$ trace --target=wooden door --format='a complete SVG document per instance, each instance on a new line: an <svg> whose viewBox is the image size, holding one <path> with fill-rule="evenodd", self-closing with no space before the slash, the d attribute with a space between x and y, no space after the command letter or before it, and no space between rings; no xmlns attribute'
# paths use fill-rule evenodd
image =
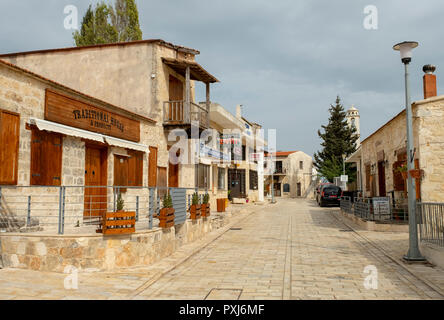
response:
<svg viewBox="0 0 444 320"><path fill-rule="evenodd" d="M106 212L107 206L106 172L107 171L106 164L106 160L107 148L103 149L89 146L86 146L85 165L85 191L84 218L87 219L100 216Z"/></svg>
<svg viewBox="0 0 444 320"><path fill-rule="evenodd" d="M158 188L158 193L162 198L167 192L167 168L165 167L158 167L157 178L157 186L159 189Z"/></svg>
<svg viewBox="0 0 444 320"><path fill-rule="evenodd" d="M301 197L302 196L301 183L297 183L297 197Z"/></svg>
<svg viewBox="0 0 444 320"><path fill-rule="evenodd" d="M177 188L179 187L179 164L172 164L170 158L169 162L168 173L168 187ZM181 156L180 155L180 150L178 150L176 154L177 157Z"/></svg>
<svg viewBox="0 0 444 320"><path fill-rule="evenodd" d="M155 147L149 147L149 151L150 151L149 155L148 166L148 186L151 187L155 187L157 184L157 155L158 149Z"/></svg>
<svg viewBox="0 0 444 320"><path fill-rule="evenodd" d="M379 196L381 197L385 197L386 195L386 184L385 169L384 162L378 162L378 178L379 192Z"/></svg>
<svg viewBox="0 0 444 320"><path fill-rule="evenodd" d="M183 121L183 82L171 75L169 77L169 101L176 101L176 103L170 103L169 108L169 112L168 119L174 121Z"/></svg>

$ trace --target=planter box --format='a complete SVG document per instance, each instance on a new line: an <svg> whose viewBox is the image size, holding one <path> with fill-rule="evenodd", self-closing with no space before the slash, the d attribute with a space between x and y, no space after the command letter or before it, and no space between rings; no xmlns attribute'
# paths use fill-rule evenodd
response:
<svg viewBox="0 0 444 320"><path fill-rule="evenodd" d="M192 220L196 220L200 218L201 216L201 205L191 205L190 210L190 217Z"/></svg>
<svg viewBox="0 0 444 320"><path fill-rule="evenodd" d="M175 209L173 208L161 208L158 217L159 221L159 227L162 228L169 228L173 226L174 226L175 216Z"/></svg>
<svg viewBox="0 0 444 320"><path fill-rule="evenodd" d="M202 204L201 207L201 216L204 217L209 217L210 215L210 204Z"/></svg>
<svg viewBox="0 0 444 320"><path fill-rule="evenodd" d="M136 214L135 212L129 212L119 211L117 212L109 212L105 213L102 219L102 228L97 230L98 233L102 233L105 235L120 234L118 235L125 234L131 234L135 232Z"/></svg>
<svg viewBox="0 0 444 320"><path fill-rule="evenodd" d="M222 199L217 199L217 212L224 212L226 211L226 207L227 199L221 198Z"/></svg>

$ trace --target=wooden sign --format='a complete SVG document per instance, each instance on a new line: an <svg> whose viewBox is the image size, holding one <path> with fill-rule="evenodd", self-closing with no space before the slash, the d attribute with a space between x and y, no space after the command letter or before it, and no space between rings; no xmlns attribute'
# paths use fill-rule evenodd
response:
<svg viewBox="0 0 444 320"><path fill-rule="evenodd" d="M140 122L136 121L106 110L74 99L46 89L45 115L45 119L51 121L70 126L102 134L136 142L140 142Z"/></svg>

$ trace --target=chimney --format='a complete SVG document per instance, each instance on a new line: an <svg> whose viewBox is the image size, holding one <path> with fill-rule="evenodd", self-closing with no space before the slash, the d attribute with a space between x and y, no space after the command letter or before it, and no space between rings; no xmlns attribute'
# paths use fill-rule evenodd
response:
<svg viewBox="0 0 444 320"><path fill-rule="evenodd" d="M237 105L236 108L236 118L241 119L242 117L242 105Z"/></svg>
<svg viewBox="0 0 444 320"><path fill-rule="evenodd" d="M424 94L424 99L425 99L437 96L437 86L436 77L437 76L432 73L436 70L436 67L432 65L428 64L430 65L424 65L423 70L425 74L423 78Z"/></svg>

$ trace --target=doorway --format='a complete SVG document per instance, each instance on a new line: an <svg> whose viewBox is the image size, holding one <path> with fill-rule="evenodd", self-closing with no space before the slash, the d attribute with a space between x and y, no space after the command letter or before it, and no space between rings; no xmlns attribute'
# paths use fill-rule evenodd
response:
<svg viewBox="0 0 444 320"><path fill-rule="evenodd" d="M89 219L102 216L107 210L107 147L89 145L85 145L85 179L84 202L84 219Z"/></svg>
<svg viewBox="0 0 444 320"><path fill-rule="evenodd" d="M230 193L230 197L233 198L244 198L246 197L245 186L245 180L246 178L244 169L236 170L238 169L229 169L228 174L228 180Z"/></svg>
<svg viewBox="0 0 444 320"><path fill-rule="evenodd" d="M301 183L297 183L297 197L301 197L302 196Z"/></svg>
<svg viewBox="0 0 444 320"><path fill-rule="evenodd" d="M380 162L378 162L378 178L379 192L379 196L381 197L385 197L386 195L386 186L385 179L386 181L385 173L385 169L384 162L382 161Z"/></svg>
<svg viewBox="0 0 444 320"><path fill-rule="evenodd" d="M179 163L175 164L172 164L171 161L172 160L170 156L168 170L168 187L173 188L178 188L179 186ZM179 149L176 153L176 157L179 158L180 156L180 151ZM170 147L167 149L170 150Z"/></svg>
<svg viewBox="0 0 444 320"><path fill-rule="evenodd" d="M183 85L182 81L171 75L169 77L169 100L170 102L169 107L169 111L168 120L173 121L183 121Z"/></svg>

